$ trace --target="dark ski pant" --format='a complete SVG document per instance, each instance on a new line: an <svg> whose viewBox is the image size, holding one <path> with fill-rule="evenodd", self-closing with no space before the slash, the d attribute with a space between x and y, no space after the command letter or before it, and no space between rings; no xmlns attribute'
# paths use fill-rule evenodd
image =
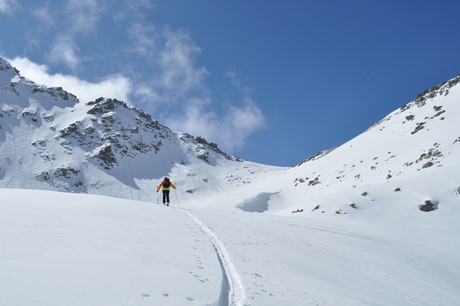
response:
<svg viewBox="0 0 460 306"><path fill-rule="evenodd" d="M163 204L168 203L170 203L170 197L169 199L170 190L162 190L163 194Z"/></svg>

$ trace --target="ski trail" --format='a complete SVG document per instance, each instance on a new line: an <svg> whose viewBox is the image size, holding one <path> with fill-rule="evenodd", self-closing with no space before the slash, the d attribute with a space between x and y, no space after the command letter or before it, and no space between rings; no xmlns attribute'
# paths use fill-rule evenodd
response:
<svg viewBox="0 0 460 306"><path fill-rule="evenodd" d="M237 271L227 250L224 244L212 230L201 222L196 216L186 211L181 210L192 219L211 240L216 252L219 262L221 266L223 275L221 295L219 301L219 306L250 306L246 301L244 288L241 277Z"/></svg>

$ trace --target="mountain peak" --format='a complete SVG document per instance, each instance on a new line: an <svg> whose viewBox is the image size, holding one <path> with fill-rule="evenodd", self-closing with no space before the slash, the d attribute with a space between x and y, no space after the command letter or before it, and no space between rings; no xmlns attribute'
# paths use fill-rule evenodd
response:
<svg viewBox="0 0 460 306"><path fill-rule="evenodd" d="M0 74L1 85L0 92L0 148L3 157L0 161L0 186L59 190L63 191L95 193L118 196L124 198L147 199L150 195L150 185L163 176L173 176L179 164L188 168L187 172L200 172L203 177L209 176L209 170L224 161L232 163L241 160L221 151L216 144L208 142L203 138L184 133L177 133L153 119L151 115L122 101L102 97L87 103L79 102L77 98L60 87L54 88L38 85L24 78L7 62L2 59ZM194 186L193 190L197 192L201 189Z"/></svg>
<svg viewBox="0 0 460 306"><path fill-rule="evenodd" d="M18 75L20 71L15 68L7 61L1 57L0 58L0 71L8 71Z"/></svg>
<svg viewBox="0 0 460 306"><path fill-rule="evenodd" d="M449 93L449 89L457 85L460 81L460 74L454 78L445 82L441 83L426 90L420 94L418 96L413 102L418 103L419 104L424 102L429 99L432 99L439 95L448 95Z"/></svg>

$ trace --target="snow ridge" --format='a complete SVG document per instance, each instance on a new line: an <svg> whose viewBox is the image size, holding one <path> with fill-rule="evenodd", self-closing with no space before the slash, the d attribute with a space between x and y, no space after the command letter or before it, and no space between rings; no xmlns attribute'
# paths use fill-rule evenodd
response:
<svg viewBox="0 0 460 306"><path fill-rule="evenodd" d="M245 293L243 283L241 277L237 271L235 266L232 261L232 259L224 244L214 232L194 215L184 210L182 210L185 214L191 218L209 238L214 245L217 256L222 268L223 276L223 281L221 294L218 306L250 306L246 301Z"/></svg>

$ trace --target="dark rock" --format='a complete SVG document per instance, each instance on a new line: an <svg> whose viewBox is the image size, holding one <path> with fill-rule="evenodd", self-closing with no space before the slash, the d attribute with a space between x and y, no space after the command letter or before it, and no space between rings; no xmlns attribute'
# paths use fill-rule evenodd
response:
<svg viewBox="0 0 460 306"><path fill-rule="evenodd" d="M437 204L433 203L429 200L426 200L424 204L419 205L419 208L421 211L428 212L432 211L437 209Z"/></svg>
<svg viewBox="0 0 460 306"><path fill-rule="evenodd" d="M419 122L421 123L417 123L416 128L415 127L414 131L411 132L412 135L423 129L424 129L425 122Z"/></svg>
<svg viewBox="0 0 460 306"><path fill-rule="evenodd" d="M422 167L422 168L426 168L430 167L434 165L433 162L429 162L425 163Z"/></svg>
<svg viewBox="0 0 460 306"><path fill-rule="evenodd" d="M209 163L209 158L208 160L209 154L209 152L207 151L201 151L196 154L196 157L208 163Z"/></svg>
<svg viewBox="0 0 460 306"><path fill-rule="evenodd" d="M313 186L319 184L321 184L321 182L320 182L318 177L317 176L314 180L310 180L309 182L309 186Z"/></svg>
<svg viewBox="0 0 460 306"><path fill-rule="evenodd" d="M106 169L108 170L112 169L115 165L119 165L114 155L111 144L106 146L102 147L96 155L95 157L102 161L103 162L99 164L102 166Z"/></svg>
<svg viewBox="0 0 460 306"><path fill-rule="evenodd" d="M421 103L426 101L428 99L436 97L439 93L440 95L447 94L448 94L450 88L451 88L460 82L460 75L457 75L454 79L444 82L428 89L421 93L414 101L417 105L422 106Z"/></svg>
<svg viewBox="0 0 460 306"><path fill-rule="evenodd" d="M71 124L67 126L67 127L60 131L60 137L64 137L68 136L78 130L79 127L77 123L71 123Z"/></svg>
<svg viewBox="0 0 460 306"><path fill-rule="evenodd" d="M444 113L446 111L444 110L438 112L432 117L437 117Z"/></svg>
<svg viewBox="0 0 460 306"><path fill-rule="evenodd" d="M80 172L80 170L73 169L73 168L68 167L66 168L59 168L54 171L54 175L59 176L65 177L66 178L70 178L79 174Z"/></svg>

